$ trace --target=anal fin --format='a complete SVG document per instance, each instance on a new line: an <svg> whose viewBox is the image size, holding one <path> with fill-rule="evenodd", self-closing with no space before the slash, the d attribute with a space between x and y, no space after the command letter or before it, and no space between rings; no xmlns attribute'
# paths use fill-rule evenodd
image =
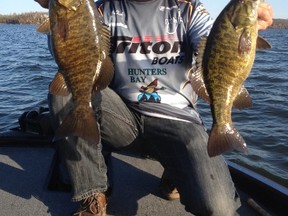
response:
<svg viewBox="0 0 288 216"><path fill-rule="evenodd" d="M60 72L57 72L54 78L50 84L49 88L49 92L54 95L66 96L70 95L68 94L70 93L65 81L64 77L63 76Z"/></svg>
<svg viewBox="0 0 288 216"><path fill-rule="evenodd" d="M253 104L252 99L249 94L247 90L244 86L243 84L237 96L233 102L233 107L241 110L242 109L252 107Z"/></svg>
<svg viewBox="0 0 288 216"><path fill-rule="evenodd" d="M272 48L272 47L268 41L267 41L263 38L259 36L258 35L256 48L259 49L268 49Z"/></svg>

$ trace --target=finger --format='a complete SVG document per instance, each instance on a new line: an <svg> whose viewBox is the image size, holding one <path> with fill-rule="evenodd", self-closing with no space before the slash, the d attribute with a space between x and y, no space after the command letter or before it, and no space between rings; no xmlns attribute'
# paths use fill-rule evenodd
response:
<svg viewBox="0 0 288 216"><path fill-rule="evenodd" d="M258 30L263 30L267 28L268 26L272 25L273 21L273 13L272 6L270 4L266 3L261 3L258 9Z"/></svg>
<svg viewBox="0 0 288 216"><path fill-rule="evenodd" d="M267 25L271 25L273 21L273 13L272 6L269 4L265 2L263 3L261 3L258 10L258 19L260 19L265 21L269 24Z"/></svg>
<svg viewBox="0 0 288 216"><path fill-rule="evenodd" d="M269 26L266 21L258 19L258 30L264 30Z"/></svg>

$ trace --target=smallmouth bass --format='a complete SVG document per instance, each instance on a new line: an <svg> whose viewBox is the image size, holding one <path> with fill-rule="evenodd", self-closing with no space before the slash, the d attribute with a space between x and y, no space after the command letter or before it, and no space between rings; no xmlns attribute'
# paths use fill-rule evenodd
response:
<svg viewBox="0 0 288 216"><path fill-rule="evenodd" d="M266 49L271 48L270 44L258 35L257 21L258 15L257 11L261 0L231 0L219 15L215 21L208 38L205 38L200 42L198 54L198 68L195 73L191 73L190 81L195 92L201 97L210 103L211 111L213 119L213 123L209 137L207 150L210 157L234 150L240 151L246 153L248 152L246 144L244 140L238 131L233 125L231 114L233 106L239 109L247 108L252 106L252 100L243 84L252 69L255 57L256 49Z"/></svg>
<svg viewBox="0 0 288 216"><path fill-rule="evenodd" d="M102 23L94 2L93 0L50 0L49 5L49 12L51 43L54 57L59 69L51 83L49 89L50 93L55 95L68 96L71 92L74 107L64 120L55 133L54 141L69 136L77 136L86 140L90 143L100 143L100 134L99 129L91 103L91 99L93 91L99 91L107 87L114 75L114 70L112 62L109 56L110 48L110 33L108 27ZM45 29L43 26L38 29Z"/></svg>

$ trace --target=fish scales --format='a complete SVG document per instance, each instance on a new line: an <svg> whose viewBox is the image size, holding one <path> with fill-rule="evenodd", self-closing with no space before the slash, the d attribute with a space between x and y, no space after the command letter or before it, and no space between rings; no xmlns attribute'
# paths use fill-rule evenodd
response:
<svg viewBox="0 0 288 216"><path fill-rule="evenodd" d="M217 18L207 39L203 40L204 45L200 44L198 60L198 69L195 73L191 75L191 83L194 90L203 98L210 102L211 111L213 119L213 123L208 142L208 154L212 157L228 151L237 150L247 153L246 143L237 130L233 125L231 114L232 114L232 107L241 109L252 106L252 101L247 91L243 85L251 70L255 58L256 46L265 49L272 47L263 39L257 39L258 35L257 24L257 10L261 0L231 0Z"/></svg>
<svg viewBox="0 0 288 216"><path fill-rule="evenodd" d="M113 77L113 66L109 56L110 38L108 28L101 23L93 0L50 0L49 11L52 47L56 63L58 63L59 71L50 85L50 93L63 96L68 94L67 90L71 93L74 107L70 114L65 118L56 133L55 139L59 139L69 135L78 136L92 143L99 143L99 129L91 105L91 99L94 90L100 90L106 87Z"/></svg>
<svg viewBox="0 0 288 216"><path fill-rule="evenodd" d="M204 66L208 66L204 70L208 74L205 74L207 85L208 91L212 98L213 102L212 110L214 117L217 121L216 124L218 124L220 129L220 133L227 133L227 125L231 125L228 130L232 127L231 113L233 102L241 88L243 82L247 77L252 67L255 55L257 31L256 25L251 25L250 31L251 35L251 46L250 55L239 55L239 39L241 35L241 32L237 33L232 25L230 20L228 14L221 17L215 22L215 26L220 23L218 28L212 29L210 37L214 39L207 43L207 50L205 55L209 55L209 59ZM234 13L240 13L242 12L236 9ZM245 146L241 147L245 152ZM227 14L229 11L227 8Z"/></svg>

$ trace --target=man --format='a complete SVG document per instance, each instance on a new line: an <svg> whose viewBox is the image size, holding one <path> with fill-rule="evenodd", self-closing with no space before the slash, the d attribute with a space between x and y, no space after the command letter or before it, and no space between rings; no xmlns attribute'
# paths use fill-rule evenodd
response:
<svg viewBox="0 0 288 216"><path fill-rule="evenodd" d="M104 22L110 27L112 38L112 47L111 54L115 68L115 75L110 87L93 96L93 106L101 126L101 143L97 145L90 145L83 140L76 137L69 137L61 142L59 146L68 169L74 192L73 201L83 201L80 211L74 214L80 216L97 215L106 216L107 191L109 186L107 175L107 165L104 159L112 151L127 147L140 140L142 149L161 163L165 170L161 180L161 191L167 199L180 199L186 210L196 215L235 215L240 202L228 169L222 156L210 158L207 153L207 133L195 108L197 98L190 85L185 85L187 68L193 66L199 40L203 36L207 36L213 23L212 19L199 1L195 0L184 1L170 0L113 0L97 2L98 8L103 17ZM49 95L49 102L51 113L56 125L63 119L72 103L71 97L62 97ZM272 10L269 4L263 3L258 11L259 17L259 29L264 29L272 23ZM35 0L44 7L48 7L48 0Z"/></svg>

